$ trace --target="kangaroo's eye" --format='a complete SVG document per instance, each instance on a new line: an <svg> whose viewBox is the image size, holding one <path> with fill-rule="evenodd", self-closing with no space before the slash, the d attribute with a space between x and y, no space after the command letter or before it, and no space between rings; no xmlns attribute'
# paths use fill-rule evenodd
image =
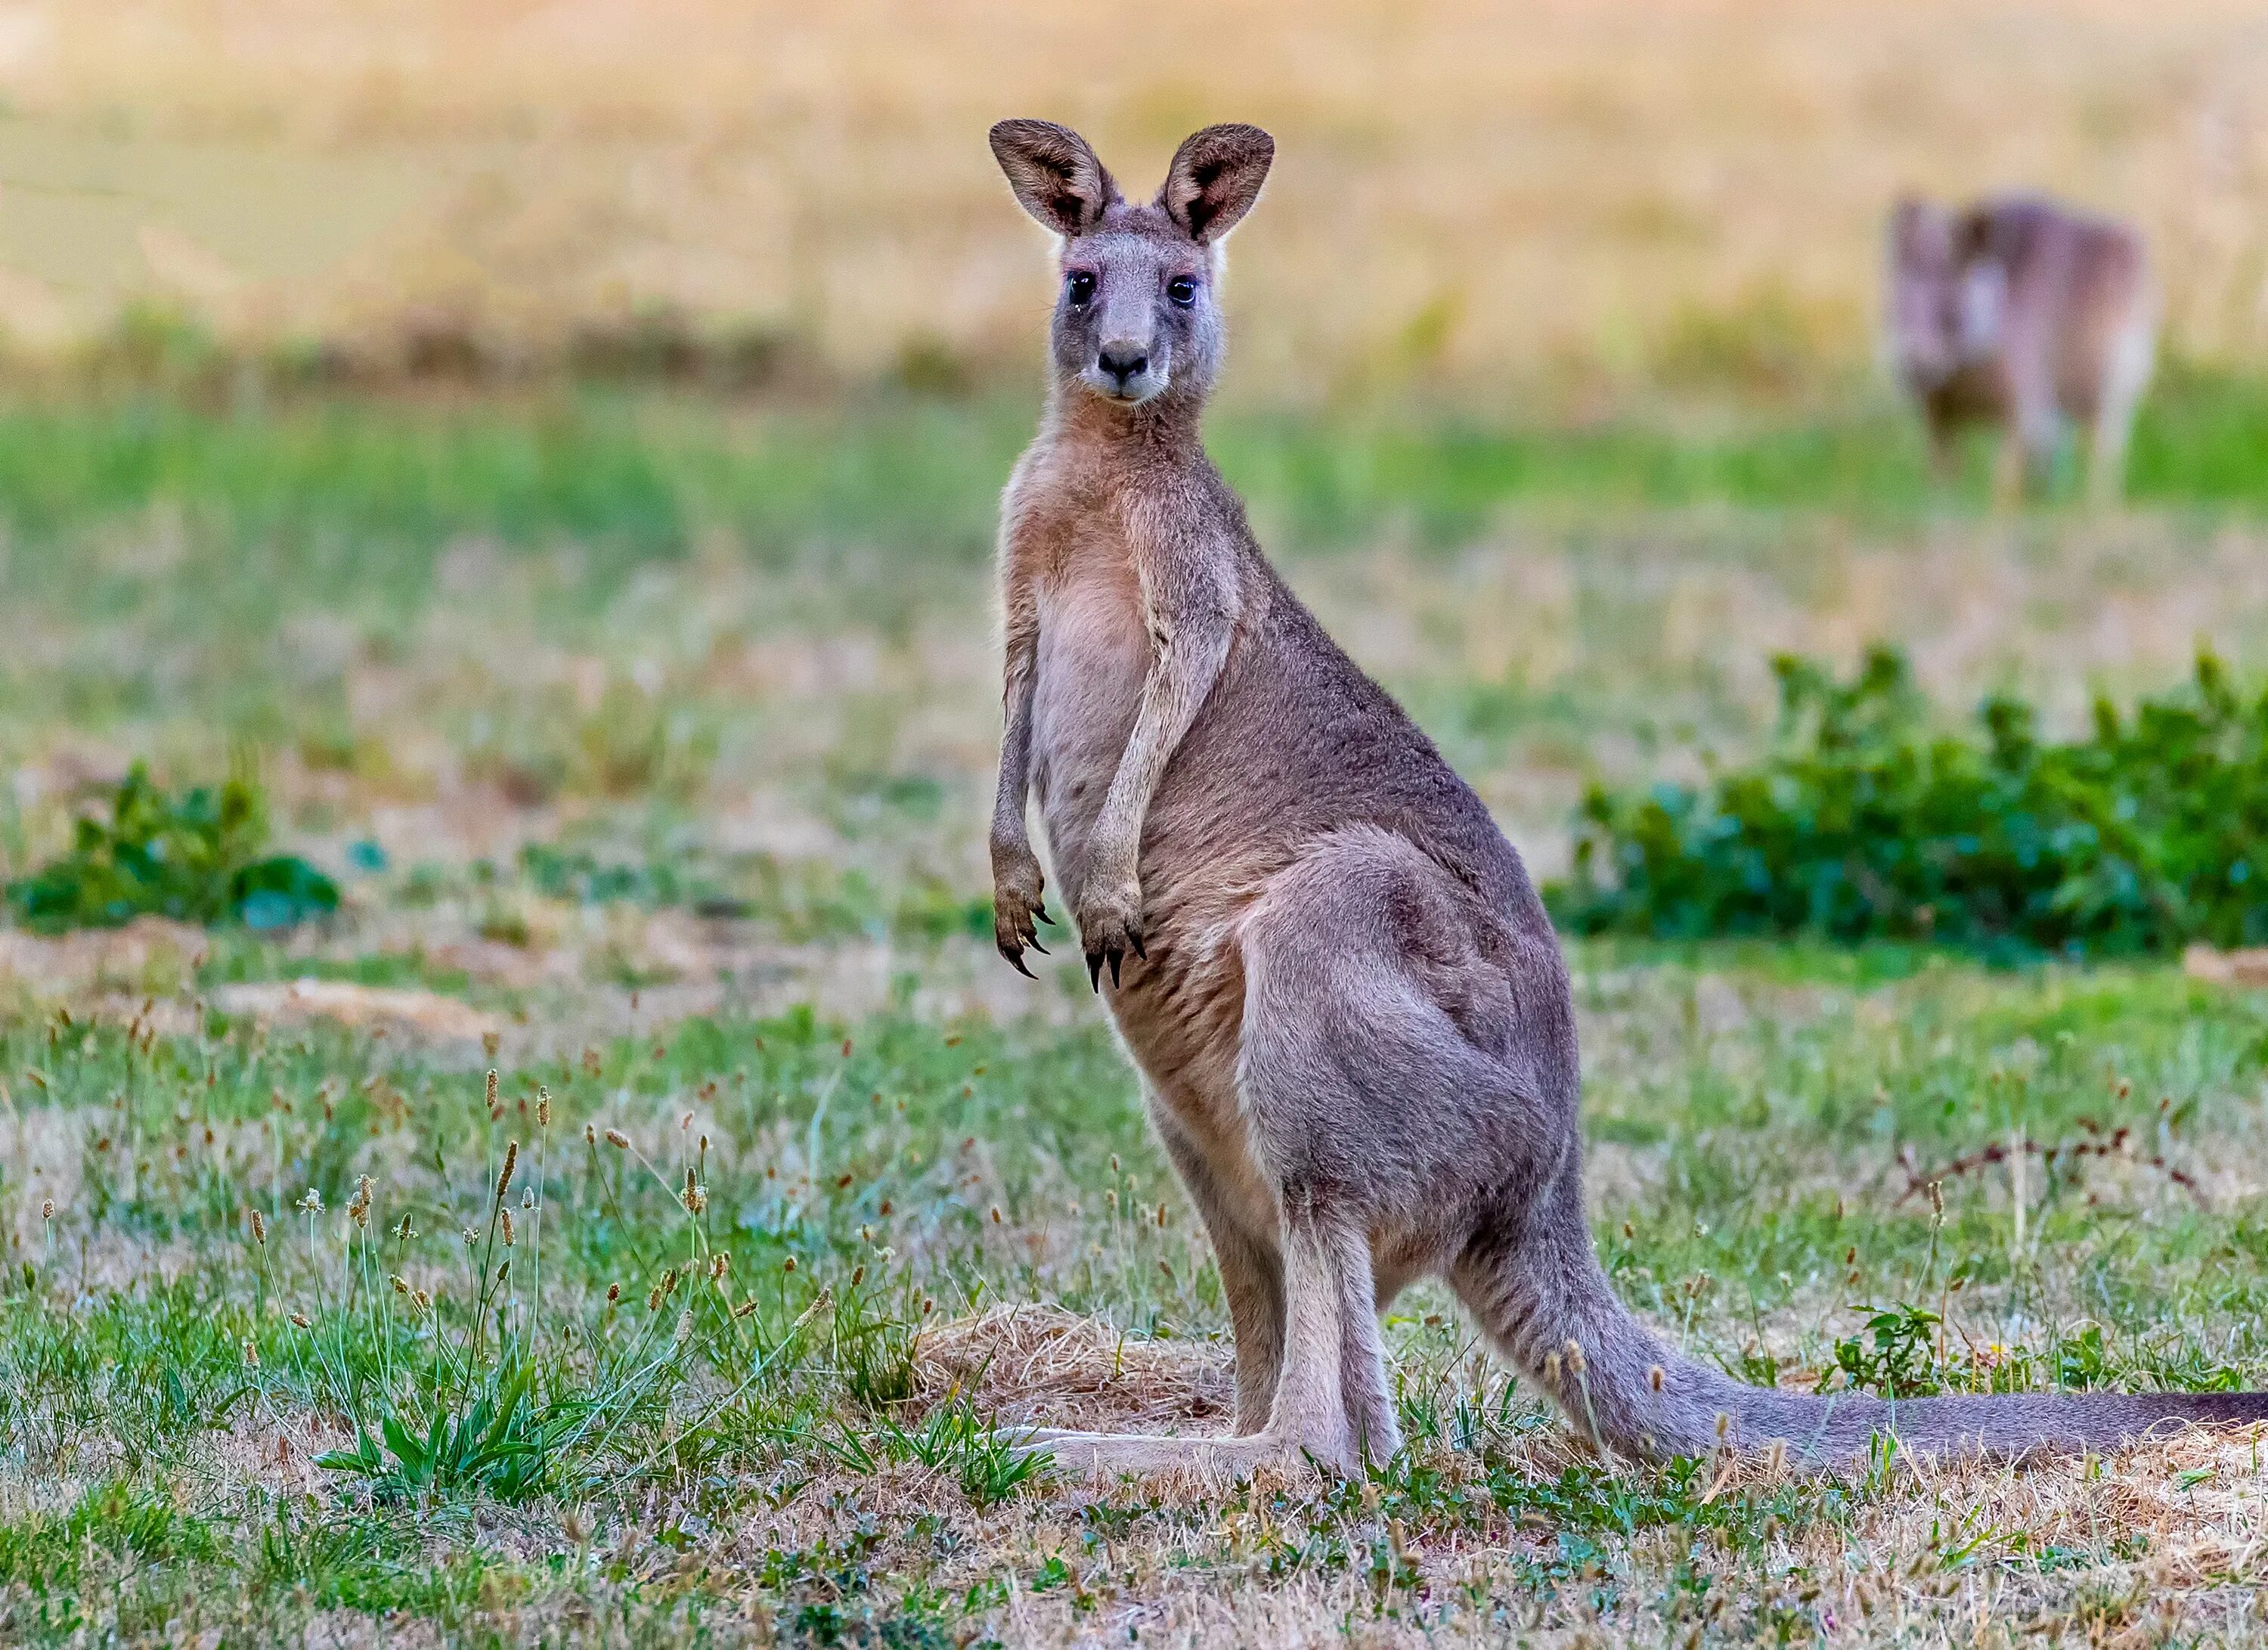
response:
<svg viewBox="0 0 2268 1650"><path fill-rule="evenodd" d="M1197 291L1197 283L1192 276L1180 276L1170 281L1167 287L1167 294L1174 304L1186 307L1194 303Z"/></svg>
<svg viewBox="0 0 2268 1650"><path fill-rule="evenodd" d="M1093 298L1096 284L1095 276L1089 272L1082 270L1070 273L1066 281L1066 293L1069 302L1074 306L1083 306Z"/></svg>

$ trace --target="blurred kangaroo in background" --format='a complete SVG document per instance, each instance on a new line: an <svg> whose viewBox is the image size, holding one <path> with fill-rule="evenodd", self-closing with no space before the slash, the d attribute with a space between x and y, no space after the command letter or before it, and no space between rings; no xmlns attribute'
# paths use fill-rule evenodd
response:
<svg viewBox="0 0 2268 1650"><path fill-rule="evenodd" d="M998 551L1005 642L1004 749L990 841L998 949L1019 970L1037 938L1045 878L1025 817L1035 793L1057 882L1119 1032L1142 1074L1149 1114L1211 1236L1236 1338L1236 1435L1206 1440L1035 1431L1026 1440L1070 1466L1141 1470L1314 1461L1338 1470L1395 1453L1400 1438L1378 1315L1415 1278L1444 1277L1494 1341L1601 1448L1663 1456L1785 1440L1798 1459L1830 1462L1859 1455L1880 1432L1927 1451L2117 1446L2164 1422L2268 1418L2263 1395L1948 1397L1905 1403L1753 1389L1674 1353L1619 1302L1594 1253L1582 1198L1576 1022L1557 939L1520 859L1480 801L1395 703L1338 649L1262 556L1238 500L1204 453L1198 422L1223 358L1222 240L1259 196L1274 144L1253 126L1208 127L1183 143L1155 200L1130 203L1078 134L1040 121L1007 121L991 129L991 147L1023 207L1060 238L1050 387L1038 434L1007 483Z"/></svg>
<svg viewBox="0 0 2268 1650"><path fill-rule="evenodd" d="M1951 470L1959 429L1980 422L2002 431L1994 490L2002 502L2014 502L2029 477L2045 479L2067 419L2089 432L2088 494L2098 505L2114 501L2122 489L2126 447L2134 414L2153 369L2158 301L2142 237L2130 225L2080 213L2039 196L2010 195L1955 210L1910 197L1896 203L1889 225L1888 345L1896 372L1923 408L1939 474Z"/></svg>

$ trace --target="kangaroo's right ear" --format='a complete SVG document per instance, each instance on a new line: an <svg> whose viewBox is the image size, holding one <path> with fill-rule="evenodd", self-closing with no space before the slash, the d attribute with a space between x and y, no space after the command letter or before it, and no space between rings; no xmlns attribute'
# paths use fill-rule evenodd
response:
<svg viewBox="0 0 2268 1650"><path fill-rule="evenodd" d="M990 146L1020 203L1032 217L1058 234L1072 238L1094 229L1108 206L1120 198L1116 186L1086 140L1066 127L1038 120L1015 119L999 122L990 129Z"/></svg>

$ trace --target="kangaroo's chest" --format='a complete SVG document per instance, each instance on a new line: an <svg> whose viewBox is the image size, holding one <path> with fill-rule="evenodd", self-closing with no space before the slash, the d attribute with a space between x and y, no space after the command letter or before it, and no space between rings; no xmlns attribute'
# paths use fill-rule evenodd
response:
<svg viewBox="0 0 2268 1650"><path fill-rule="evenodd" d="M1033 708L1033 781L1058 880L1067 897L1074 896L1082 875L1085 849L1120 762L1136 718L1151 652L1138 583L1123 544L1110 542L1108 528L1097 527L1093 542L1082 543L1036 591L1039 623Z"/></svg>

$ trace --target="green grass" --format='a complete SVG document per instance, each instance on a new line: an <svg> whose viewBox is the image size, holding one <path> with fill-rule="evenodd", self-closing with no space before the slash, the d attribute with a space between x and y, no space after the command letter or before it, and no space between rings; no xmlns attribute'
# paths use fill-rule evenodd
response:
<svg viewBox="0 0 2268 1650"><path fill-rule="evenodd" d="M1170 1348L1224 1334L1218 1279L1145 1132L1130 1079L1100 1030L822 1020L808 1014L710 1020L505 1070L492 1116L476 1076L356 1036L276 1037L214 1017L199 1034L142 1039L113 1025L17 1025L0 1042L23 1149L5 1154L5 1199L64 1195L11 1253L0 1311L0 1446L19 1482L71 1485L64 1498L0 1503L0 1625L19 1643L186 1625L278 1631L327 1609L470 1632L606 1618L660 1640L759 1608L803 1634L1000 1632L1011 1587L1079 1617L1163 1587L1352 1585L1386 1615L1416 1607L1413 1551L1525 1530L1469 1595L1425 1603L1443 1620L1600 1618L1621 1632L1701 1623L1706 1595L1737 1596L1746 1631L1814 1630L1816 1614L1784 1580L1786 1542L1904 1507L1928 1491L1864 1477L1711 1494L1705 1465L1633 1476L1536 1460L1550 1424L1496 1380L1475 1388L1424 1294L1396 1320L1401 1403L1414 1444L1368 1488L1223 1492L1209 1512L1020 1481L992 1441L989 1409L955 1408L909 1362L924 1328L1005 1300L1052 1301ZM1948 1344L1919 1351L1938 1383L2219 1388L2268 1379L2268 1233L2256 1202L2209 1189L2259 1148L2268 1005L2154 972L1984 974L1940 958L1891 983L1857 984L1848 972L1601 952L1580 975L1593 1052L1590 1131L1644 1170L1600 1210L1602 1248L1624 1293L1703 1357L1780 1381L1852 1363L1872 1306L1904 1301L1948 1315ZM383 1448L364 1470L304 1464L392 1412L421 1424L459 1374L528 1364L530 1403L563 1426L522 1474L405 1482ZM2035 1160L2020 1232L2005 1166L1946 1177L1941 1221L1916 1182L1996 1141L2068 1146L2123 1126L2202 1191L2127 1157ZM1098 1538L1042 1554L1015 1533L1044 1505ZM460 1230L520 1268L482 1305ZM2080 1574L2132 1558L2110 1528L2055 1562ZM494 1183L510 1140L517 1246L497 1247ZM753 1512L804 1532L759 1553L732 1532ZM279 1439L316 1500L260 1480ZM1200 1538L1175 1570L1138 1556L1175 1528ZM1663 1532L1709 1553L1705 1574L1660 1563ZM361 1174L376 1181L366 1229L349 1215ZM584 1125L622 1130L637 1152L584 1141ZM1986 1562L2008 1575L2035 1568L2021 1545ZM433 1296L431 1312L387 1286L392 1275Z"/></svg>
<svg viewBox="0 0 2268 1650"><path fill-rule="evenodd" d="M2260 1481L2242 1447L2184 1443L2118 1462L1916 1476L1887 1461L1825 1481L1598 1462L1504 1377L1438 1289L1398 1301L1388 1325L1409 1452L1362 1483L1090 1486L1021 1474L995 1418L1219 1427L1227 1333L1219 1278L1074 958L1028 986L990 955L983 845L998 696L986 612L995 493L1032 420L1028 398L758 405L600 391L511 401L14 401L1 412L0 874L12 880L68 847L71 812L141 757L170 786L256 762L280 841L340 881L341 910L300 927L0 935L0 1642L290 1640L949 1645L1097 1639L1712 1641L1970 1638L1977 1608L2046 1635L2207 1634L2231 1619L2210 1530L2245 1528ZM2150 968L1986 969L1928 945L1592 940L1576 950L1596 1238L1624 1294L1690 1352L1753 1379L1961 1389L2268 1384L2262 1162L2268 998ZM2015 681L2048 709L2168 686L2205 625L2240 669L2268 660L2268 607L2248 593L2268 495L2257 385L2172 373L2137 441L2135 510L2101 522L2059 505L1992 519L1978 474L1935 497L1910 420L1885 404L1655 412L1569 429L1416 410L1366 419L1224 409L1214 446L1301 594L1412 709L1546 871L1587 780L1692 779L1702 749L1750 750L1769 717L1768 653L1904 639L1944 703ZM232 1014L247 983L308 976L483 1013L493 1039Z"/></svg>
<svg viewBox="0 0 2268 1650"><path fill-rule="evenodd" d="M157 396L11 405L0 414L0 511L18 541L34 548L164 511L192 542L173 578L191 581L203 617L272 591L274 579L407 615L429 599L436 559L455 541L482 536L526 556L576 545L580 599L600 601L640 564L688 556L704 534L721 534L761 564L784 568L825 547L836 571L886 584L923 566L968 569L989 555L997 488L1033 424L1029 396L942 401L915 397L770 409L595 390L502 401L284 398L220 411ZM1869 396L1808 411L1760 409L1634 415L1567 427L1415 412L1381 421L1225 410L1210 425L1217 456L1262 519L1284 523L1295 547L1344 543L1407 519L1434 541L1457 541L1507 505L1573 501L1594 509L1718 507L1910 516L1933 505L1918 428L1904 409ZM2257 512L2268 504L2268 384L2200 369L2175 369L2146 406L2135 438L2130 495L2139 505ZM121 576L85 585L84 569L24 555L7 565L16 594L69 600L91 619L152 599L146 579ZM1981 469L1953 495L1969 508L1982 503ZM226 568L196 555L207 541L232 551ZM858 565L868 556L889 564L887 579Z"/></svg>

